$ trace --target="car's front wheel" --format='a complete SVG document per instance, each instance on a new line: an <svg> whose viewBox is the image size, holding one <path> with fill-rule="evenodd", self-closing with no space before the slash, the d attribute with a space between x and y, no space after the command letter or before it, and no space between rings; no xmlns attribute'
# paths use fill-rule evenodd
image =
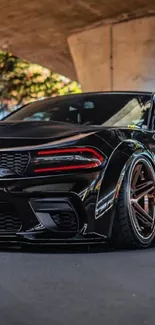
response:
<svg viewBox="0 0 155 325"><path fill-rule="evenodd" d="M113 233L113 237L114 241L117 246L135 248L145 248L151 246L152 243L155 237L155 204L154 200L155 190L155 173L153 167L148 159L144 157L138 157L133 160L124 178L121 188L118 201L117 208L117 212L114 223Z"/></svg>

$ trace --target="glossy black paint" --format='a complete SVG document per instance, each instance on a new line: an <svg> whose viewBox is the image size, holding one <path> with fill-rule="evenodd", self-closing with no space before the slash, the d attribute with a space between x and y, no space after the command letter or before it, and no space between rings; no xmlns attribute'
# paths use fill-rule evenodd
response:
<svg viewBox="0 0 155 325"><path fill-rule="evenodd" d="M146 155L154 167L155 139L155 134L152 123L154 115L154 99L153 94L149 94L152 96L152 106L150 110L147 129L106 127L98 126L72 125L72 124L60 122L7 122L7 119L0 123L0 152L9 152L24 151L29 152L32 158L39 150L78 147L85 147L89 146L98 150L103 154L105 158L103 166L93 170L83 170L77 171L38 175L31 173L31 163L23 177L16 176L0 177L0 202L6 202L14 206L14 208L21 220L22 225L20 230L15 233L0 233L0 240L14 240L20 243L24 242L26 243L37 244L82 243L104 241L110 238L114 220L119 192L124 175L135 155ZM72 229L62 230L58 223L64 212L73 218L73 222ZM51 215L55 216L57 223L53 222Z"/></svg>

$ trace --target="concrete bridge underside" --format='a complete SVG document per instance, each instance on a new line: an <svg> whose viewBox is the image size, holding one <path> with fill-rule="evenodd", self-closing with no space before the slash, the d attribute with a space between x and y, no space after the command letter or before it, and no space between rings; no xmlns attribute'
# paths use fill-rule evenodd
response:
<svg viewBox="0 0 155 325"><path fill-rule="evenodd" d="M16 55L26 59L40 64L80 82L84 91L101 90L140 89L155 90L155 0L139 0L71 0L25 0L22 2L19 0L0 0L0 48L12 52Z"/></svg>

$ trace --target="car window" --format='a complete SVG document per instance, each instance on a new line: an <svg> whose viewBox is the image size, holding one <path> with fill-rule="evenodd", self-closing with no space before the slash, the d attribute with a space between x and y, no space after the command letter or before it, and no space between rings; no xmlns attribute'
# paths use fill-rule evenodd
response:
<svg viewBox="0 0 155 325"><path fill-rule="evenodd" d="M62 98L48 100L32 103L26 106L13 114L9 117L7 119L11 121L14 120L21 120L25 121L29 120L52 121L62 121L70 123L81 124L95 125L112 126L128 126L133 125L140 127L147 122L148 113L151 103L150 95L137 95L129 94L105 95L101 94L101 95L72 96L71 98L66 96Z"/></svg>

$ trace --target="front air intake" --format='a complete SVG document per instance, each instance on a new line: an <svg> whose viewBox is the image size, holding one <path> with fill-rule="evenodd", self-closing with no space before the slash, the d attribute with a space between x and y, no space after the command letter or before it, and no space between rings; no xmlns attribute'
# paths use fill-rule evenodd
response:
<svg viewBox="0 0 155 325"><path fill-rule="evenodd" d="M51 212L51 217L61 232L62 231L77 231L78 227L78 220L76 215L74 211L69 212L69 211L67 212L61 212L56 214L52 214Z"/></svg>
<svg viewBox="0 0 155 325"><path fill-rule="evenodd" d="M22 225L21 219L18 216L18 215L15 210L13 205L8 202L0 202L0 234L3 233L15 233L19 231Z"/></svg>

